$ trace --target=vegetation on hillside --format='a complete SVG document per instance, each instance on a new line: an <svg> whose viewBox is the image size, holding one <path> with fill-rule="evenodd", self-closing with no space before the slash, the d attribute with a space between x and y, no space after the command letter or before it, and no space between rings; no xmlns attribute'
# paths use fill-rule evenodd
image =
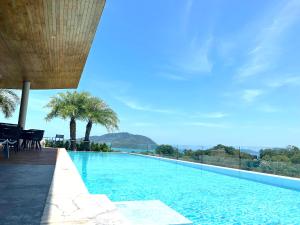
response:
<svg viewBox="0 0 300 225"><path fill-rule="evenodd" d="M177 150L178 149L176 149L170 145L159 145L156 149L155 151L157 155L158 154L167 155L172 156L176 154Z"/></svg>
<svg viewBox="0 0 300 225"><path fill-rule="evenodd" d="M298 147L294 146L289 146L286 148L272 148L260 150L260 157L262 160L276 162L282 162L291 163L300 164L300 150Z"/></svg>
<svg viewBox="0 0 300 225"><path fill-rule="evenodd" d="M281 175L287 176L300 177L300 149L295 146L289 146L285 148L269 148L260 150L259 154L258 156L249 154L241 151L233 147L220 144L209 149L205 150L195 150L187 149L180 151L176 148L170 145L161 145L156 148L155 153L151 152L146 152L143 154L153 154L165 157L178 159L202 163L215 165L248 170Z"/></svg>

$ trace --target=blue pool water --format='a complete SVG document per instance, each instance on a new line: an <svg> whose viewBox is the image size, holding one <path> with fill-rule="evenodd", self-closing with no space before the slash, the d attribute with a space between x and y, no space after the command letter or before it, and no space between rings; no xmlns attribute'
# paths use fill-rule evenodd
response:
<svg viewBox="0 0 300 225"><path fill-rule="evenodd" d="M157 199L163 202L192 221L196 224L300 224L300 192L260 183L219 174L178 164L145 157L119 153L70 152L71 157L83 179L90 193L95 194L105 194L113 201L146 200L152 200Z"/></svg>

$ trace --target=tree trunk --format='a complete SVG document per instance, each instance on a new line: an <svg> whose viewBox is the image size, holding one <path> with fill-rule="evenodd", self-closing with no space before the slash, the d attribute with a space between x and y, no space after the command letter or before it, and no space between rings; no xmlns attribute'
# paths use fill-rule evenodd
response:
<svg viewBox="0 0 300 225"><path fill-rule="evenodd" d="M76 122L75 118L72 117L70 121L70 134L71 150L76 150Z"/></svg>
<svg viewBox="0 0 300 225"><path fill-rule="evenodd" d="M92 127L92 122L93 121L89 120L86 126L85 138L84 139L85 149L89 151L90 151L90 134Z"/></svg>

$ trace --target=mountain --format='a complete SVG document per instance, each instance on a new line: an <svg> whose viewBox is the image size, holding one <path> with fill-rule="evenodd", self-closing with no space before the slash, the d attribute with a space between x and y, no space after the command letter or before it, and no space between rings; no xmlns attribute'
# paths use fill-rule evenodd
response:
<svg viewBox="0 0 300 225"><path fill-rule="evenodd" d="M125 132L122 132L118 133L111 133L105 134L101 136L91 136L90 138L91 142L98 143L109 143L114 148L122 148L143 149L154 149L157 145L153 140L145 136L132 134Z"/></svg>

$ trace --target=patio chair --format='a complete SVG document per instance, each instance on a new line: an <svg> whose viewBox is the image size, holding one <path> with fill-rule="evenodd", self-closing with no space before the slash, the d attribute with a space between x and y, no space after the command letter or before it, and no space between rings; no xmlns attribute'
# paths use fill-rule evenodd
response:
<svg viewBox="0 0 300 225"><path fill-rule="evenodd" d="M43 138L44 134L44 130L31 129L29 130L33 132L32 137L31 147L35 149L40 150L42 149L41 143L40 143Z"/></svg>
<svg viewBox="0 0 300 225"><path fill-rule="evenodd" d="M25 150L29 150L31 148L33 137L34 132L31 130L22 130L21 133L20 137L22 140L21 149Z"/></svg>

